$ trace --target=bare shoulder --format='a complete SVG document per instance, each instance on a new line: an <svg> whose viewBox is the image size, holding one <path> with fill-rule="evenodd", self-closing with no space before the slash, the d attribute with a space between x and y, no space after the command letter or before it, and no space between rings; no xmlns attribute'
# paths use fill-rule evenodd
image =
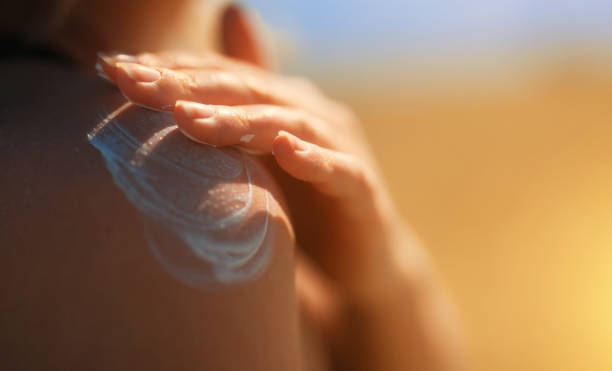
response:
<svg viewBox="0 0 612 371"><path fill-rule="evenodd" d="M115 184L142 216L144 223L143 233L153 253L167 270L185 284L196 287L213 282L238 282L254 278L263 272L271 258L274 231L287 220L278 199L279 193L272 178L258 160L235 148L219 148L194 142L181 133L174 122L172 114L145 109L126 102L105 116L88 134L89 141L99 152Z"/></svg>
<svg viewBox="0 0 612 371"><path fill-rule="evenodd" d="M0 307L13 309L0 320L2 349L0 368L27 369L44 367L50 369L107 369L118 363L136 369L176 369L178 359L184 369L219 369L235 360L236 338L242 345L239 369L291 369L297 350L297 318L293 279L293 239L277 186L261 160L234 149L219 149L192 143L175 129L170 115L130 106L116 89L93 74L81 73L40 62L18 62L1 64L0 157L0 270L3 274ZM262 327L275 346L263 347L260 340Z"/></svg>
<svg viewBox="0 0 612 371"><path fill-rule="evenodd" d="M50 64L29 62L8 64L0 68L5 85L1 94L5 107L1 113L1 144L5 171L3 185L5 218L17 229L61 224L63 220L51 217L48 213L65 214L72 225L87 224L79 229L73 228L72 235L84 234L83 238L108 238L94 233L89 228L109 228L103 217L120 214L135 215L156 227L140 232L150 245L185 245L187 253L208 262L207 279L234 281L261 273L269 254L258 248L269 236L274 224L284 224L289 231L288 220L279 201L281 196L272 178L259 160L234 149L221 149L194 143L178 132L170 114L147 110L128 103L114 87L92 74L81 73ZM182 275L177 272L174 262L165 267L190 284L199 284L192 270ZM167 263L166 251L155 251L158 258ZM179 236L177 241L156 241L170 235ZM201 271L199 265L189 269ZM158 233L161 228L169 233ZM138 229L133 222L129 227Z"/></svg>
<svg viewBox="0 0 612 371"><path fill-rule="evenodd" d="M52 243L68 245L82 243L89 239L103 239L104 233L93 233L98 229L108 230L115 228L112 223L104 220L105 204L121 208L120 195L112 190L107 191L110 179L104 171L103 163L86 139L87 128L92 126L105 108L115 104L122 98L94 76L84 74L50 63L26 60L6 62L0 65L0 77L4 83L0 95L3 106L0 112L0 145L3 155L0 161L2 172L0 207L3 245L33 246L42 238Z"/></svg>

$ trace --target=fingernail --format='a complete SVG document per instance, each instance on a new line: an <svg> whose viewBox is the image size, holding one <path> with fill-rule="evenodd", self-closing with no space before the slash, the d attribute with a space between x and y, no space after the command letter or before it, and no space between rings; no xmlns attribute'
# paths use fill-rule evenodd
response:
<svg viewBox="0 0 612 371"><path fill-rule="evenodd" d="M310 147L309 143L305 142L301 140L295 136L285 131L280 131L279 130L278 135L285 136L289 141L291 148L294 152L300 152L305 153L309 151Z"/></svg>
<svg viewBox="0 0 612 371"><path fill-rule="evenodd" d="M106 64L108 65L112 65L114 63L112 59L109 54L101 52L97 52L97 57Z"/></svg>
<svg viewBox="0 0 612 371"><path fill-rule="evenodd" d="M113 57L113 59L117 62L133 63L137 63L139 61L138 60L135 56L126 54L120 54L115 54Z"/></svg>
<svg viewBox="0 0 612 371"><path fill-rule="evenodd" d="M295 139L295 144L294 148L295 152L307 153L310 149L310 144L296 137L294 137Z"/></svg>
<svg viewBox="0 0 612 371"><path fill-rule="evenodd" d="M137 82L146 83L151 83L156 81L160 79L161 75L158 70L141 65L132 63L117 63L116 66L127 74L129 78Z"/></svg>
<svg viewBox="0 0 612 371"><path fill-rule="evenodd" d="M180 100L176 102L176 106L180 106L188 117L193 119L202 118L207 118L215 116L216 112L215 108L209 105L203 104L187 101L182 101Z"/></svg>
<svg viewBox="0 0 612 371"><path fill-rule="evenodd" d="M112 81L106 74L98 72L97 75L101 78L107 81L112 82Z"/></svg>
<svg viewBox="0 0 612 371"><path fill-rule="evenodd" d="M195 118L193 122L197 125L198 125L211 128L215 128L217 125L217 124L216 120L212 117L208 117L206 118Z"/></svg>
<svg viewBox="0 0 612 371"><path fill-rule="evenodd" d="M97 56L103 61L107 64L112 65L116 63L122 62L127 63L137 63L138 59L134 56L126 54L115 52L97 52Z"/></svg>
<svg viewBox="0 0 612 371"><path fill-rule="evenodd" d="M98 76L108 81L111 81L109 77L105 74L101 65L99 62L96 62L95 67Z"/></svg>
<svg viewBox="0 0 612 371"><path fill-rule="evenodd" d="M207 143L194 137L187 132L181 128L178 129L186 136L186 137L195 142L208 145L213 147L217 147L216 146L209 143Z"/></svg>

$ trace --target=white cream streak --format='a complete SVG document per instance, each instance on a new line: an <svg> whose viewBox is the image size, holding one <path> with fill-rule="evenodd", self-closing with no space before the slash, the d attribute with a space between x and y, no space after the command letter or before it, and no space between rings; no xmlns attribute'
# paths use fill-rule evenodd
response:
<svg viewBox="0 0 612 371"><path fill-rule="evenodd" d="M254 134L245 134L240 138L240 142L244 143L248 143L254 138Z"/></svg>
<svg viewBox="0 0 612 371"><path fill-rule="evenodd" d="M250 164L245 154L234 149L221 149L191 141L182 134L174 123L171 114L151 111L127 103L110 114L87 135L91 144L100 151L116 184L144 217L144 233L155 256L170 273L186 284L199 287L212 281L233 282L252 279L264 270L271 256L268 194L260 188L255 195L254 177L258 176L256 168ZM130 122L124 125L120 121Z"/></svg>

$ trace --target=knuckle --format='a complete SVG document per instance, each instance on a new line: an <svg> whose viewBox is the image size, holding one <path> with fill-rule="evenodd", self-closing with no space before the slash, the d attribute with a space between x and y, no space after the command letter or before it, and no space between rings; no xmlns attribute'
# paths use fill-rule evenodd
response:
<svg viewBox="0 0 612 371"><path fill-rule="evenodd" d="M243 97L238 100L246 103L248 101L243 98L245 96L250 96L253 94L251 86L243 78L232 72L226 71L215 71L206 73L207 77L207 82L212 89L217 92L227 94L236 97Z"/></svg>
<svg viewBox="0 0 612 371"><path fill-rule="evenodd" d="M168 69L164 68L157 68L161 75L161 77L155 84L160 90L160 94L155 94L168 99L184 99L190 97L190 78L186 74Z"/></svg>
<svg viewBox="0 0 612 371"><path fill-rule="evenodd" d="M291 123L295 130L301 133L308 134L312 132L312 126L310 121L303 113L293 110L289 115L293 117Z"/></svg>
<svg viewBox="0 0 612 371"><path fill-rule="evenodd" d="M232 110L232 115L233 117L236 121L237 127L240 131L244 131L248 130L252 128L251 121L250 117L249 116L244 110L239 108L236 108Z"/></svg>
<svg viewBox="0 0 612 371"><path fill-rule="evenodd" d="M295 133L303 137L303 139L320 143L326 124L316 116L304 111L293 109L287 110L289 119L287 123Z"/></svg>
<svg viewBox="0 0 612 371"><path fill-rule="evenodd" d="M335 173L335 159L332 154L327 154L322 157L322 161L321 166L324 172L328 177L332 177Z"/></svg>
<svg viewBox="0 0 612 371"><path fill-rule="evenodd" d="M251 75L243 75L238 79L240 79L241 87L245 95L248 96L251 102L258 102L264 104L271 104L275 101L273 92L271 88L274 84L269 80L265 79L263 80L259 77Z"/></svg>
<svg viewBox="0 0 612 371"><path fill-rule="evenodd" d="M350 174L349 175L352 179L355 187L355 191L361 194L366 195L374 188L375 177L373 172L368 168L361 163L356 157L350 156L348 159L348 166Z"/></svg>
<svg viewBox="0 0 612 371"><path fill-rule="evenodd" d="M247 113L245 111L246 120L248 120L249 126L252 130L261 131L272 127L276 121L276 119L279 115L278 113L279 108L275 106L265 106L258 110Z"/></svg>
<svg viewBox="0 0 612 371"><path fill-rule="evenodd" d="M184 97L189 97L195 95L200 84L199 83L197 78L192 74L177 72L178 73L173 73L176 84L179 89L179 94Z"/></svg>

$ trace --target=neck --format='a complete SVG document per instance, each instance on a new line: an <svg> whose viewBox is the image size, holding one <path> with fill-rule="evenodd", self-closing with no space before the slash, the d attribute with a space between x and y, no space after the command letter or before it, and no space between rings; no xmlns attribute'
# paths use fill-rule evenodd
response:
<svg viewBox="0 0 612 371"><path fill-rule="evenodd" d="M96 1L81 1L51 41L52 45L69 55L85 68L92 68L98 51L120 51L129 53L150 52L173 49L178 49L190 52L199 53L216 49L217 22L224 0L205 1L200 0L168 1L161 0L137 1Z"/></svg>

